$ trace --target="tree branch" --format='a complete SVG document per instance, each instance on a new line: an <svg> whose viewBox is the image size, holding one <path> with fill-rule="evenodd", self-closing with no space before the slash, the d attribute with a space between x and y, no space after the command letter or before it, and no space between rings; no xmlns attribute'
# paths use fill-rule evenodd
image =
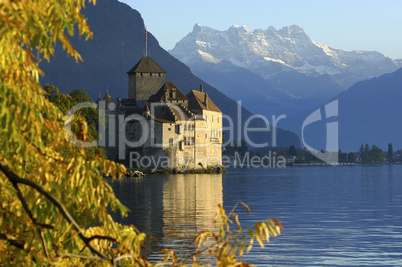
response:
<svg viewBox="0 0 402 267"><path fill-rule="evenodd" d="M4 240L8 242L12 245L18 248L23 250L24 248L23 244L19 243L16 241L12 239L7 238L7 235L3 234L0 233L0 239Z"/></svg>
<svg viewBox="0 0 402 267"><path fill-rule="evenodd" d="M37 222L29 208L19 188L17 183L10 180L17 192L17 195L24 209L34 224L43 228L52 229L54 229L54 227L50 225ZM0 168L1 170L2 165L1 163Z"/></svg>
<svg viewBox="0 0 402 267"><path fill-rule="evenodd" d="M87 237L87 242L89 242L95 239L102 239L112 241L112 242L116 242L116 239L108 236L95 235L93 236L92 236L88 238Z"/></svg>
<svg viewBox="0 0 402 267"><path fill-rule="evenodd" d="M57 159L42 152L40 148L33 143L24 136L25 141L30 144L33 148L35 148L38 153L47 158L52 159L55 161L59 162L65 165L67 165L66 163L59 159Z"/></svg>
<svg viewBox="0 0 402 267"><path fill-rule="evenodd" d="M45 241L43 235L43 234L38 228L38 233L41 238L43 249L44 247L45 254L48 259L50 258L50 257Z"/></svg>
<svg viewBox="0 0 402 267"><path fill-rule="evenodd" d="M19 183L27 185L33 188L53 203L61 213L66 220L73 225L81 239L91 251L93 253L97 255L102 259L111 261L112 264L114 262L92 246L89 242L95 238L87 238L84 234L81 228L61 202L58 201L55 197L45 190L40 186L34 182L20 177L9 170L7 166L2 162L0 162L0 169L6 176L12 184L17 184ZM103 238L106 239L106 237ZM22 195L21 196L23 199Z"/></svg>
<svg viewBox="0 0 402 267"><path fill-rule="evenodd" d="M66 253L58 257L52 259L56 261L63 258L71 258L71 257L84 259L95 260L99 260L101 259L91 256L80 255L74 254Z"/></svg>
<svg viewBox="0 0 402 267"><path fill-rule="evenodd" d="M144 264L140 262L132 255L122 255L118 257L113 260L113 266L120 266L120 264L118 264L118 260L119 261L126 258L131 258L137 263L141 266L144 266Z"/></svg>

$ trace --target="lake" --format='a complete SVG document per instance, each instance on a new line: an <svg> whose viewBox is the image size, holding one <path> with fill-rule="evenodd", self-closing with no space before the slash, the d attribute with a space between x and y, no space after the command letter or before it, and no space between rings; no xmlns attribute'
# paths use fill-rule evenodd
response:
<svg viewBox="0 0 402 267"><path fill-rule="evenodd" d="M402 266L402 165L389 166L301 167L241 169L228 169L226 174L150 175L143 179L123 179L112 184L118 198L132 211L129 216L119 220L125 224L133 224L148 235L157 238L149 244L149 249L154 251L165 248L186 251L195 233L205 230L213 230L212 220L216 211L217 204L222 204L228 212L237 202L242 201L249 205L252 212L249 216L244 208L238 206L237 210L243 227L272 216L282 222L285 228L281 236L271 239L269 246L261 249L257 243L251 252L243 259L259 266ZM158 258L158 253L150 254L150 259Z"/></svg>

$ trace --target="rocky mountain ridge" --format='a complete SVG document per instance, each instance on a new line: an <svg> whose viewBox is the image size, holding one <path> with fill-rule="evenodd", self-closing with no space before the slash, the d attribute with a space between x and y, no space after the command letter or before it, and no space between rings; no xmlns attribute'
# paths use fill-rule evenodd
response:
<svg viewBox="0 0 402 267"><path fill-rule="evenodd" d="M76 36L70 38L71 43L81 55L84 61L77 64L72 58L68 58L60 45L56 45L55 57L50 62L42 61L40 65L45 74L39 81L43 85L47 83L56 86L64 94L76 89L84 88L92 99L96 100L99 96L103 97L107 91L114 98L128 98L128 77L127 72L144 56L145 44L145 25L140 13L129 6L116 0L98 0L96 5L88 4L83 12L87 19L93 34L93 39L87 41ZM148 31L148 51L150 55L167 73L167 79L173 82L185 95L193 89L199 89L201 82L204 86L204 90L219 108L234 121L233 128L242 127L238 121L245 122L251 115L254 115L218 90L196 76L191 72L190 68L172 56L158 44L158 40ZM300 143L296 135L288 131L278 130L278 146L288 147L290 145ZM271 140L271 133L250 133L255 140ZM231 139L236 140L238 131L232 130L233 134L226 136L227 140ZM264 125L263 121L253 120L257 127Z"/></svg>
<svg viewBox="0 0 402 267"><path fill-rule="evenodd" d="M193 26L193 31L176 44L174 48L169 51L172 55L191 67L202 62L217 63L223 60L228 60L238 66L243 67L256 73L268 80L280 72L293 70L311 76L317 76L325 74L331 75L343 82L346 88L358 81L367 79L395 71L400 65L400 60L393 60L376 51L342 51L314 41L299 26L294 25L277 30L271 26L265 30L259 29L252 31L245 26L232 25L227 31L219 31L199 24Z"/></svg>
<svg viewBox="0 0 402 267"><path fill-rule="evenodd" d="M317 150L326 150L326 146L329 136L335 137L339 144L339 148L343 151L357 151L362 144L376 145L385 151L390 142L398 149L402 147L402 127L400 116L402 109L400 102L402 98L402 67L393 73L385 74L379 77L359 82L355 84L345 92L341 93L327 102L312 109L284 119L279 125L285 129L291 130L298 134L304 146L306 143ZM318 120L304 125L308 117L316 111L321 111ZM327 115L328 103L336 103L337 107L332 117ZM328 132L328 123L338 122L338 130L331 133ZM304 133L304 141L302 137Z"/></svg>

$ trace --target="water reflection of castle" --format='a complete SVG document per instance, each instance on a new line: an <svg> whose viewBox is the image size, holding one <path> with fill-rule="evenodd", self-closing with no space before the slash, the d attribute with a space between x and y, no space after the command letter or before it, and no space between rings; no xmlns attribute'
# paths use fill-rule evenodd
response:
<svg viewBox="0 0 402 267"><path fill-rule="evenodd" d="M192 238L195 232L199 232L205 230L212 230L213 226L212 222L215 216L218 204L223 205L222 174L210 175L194 174L192 175L171 175L168 180L164 185L163 192L163 208L164 212L163 219L164 224L163 231L165 234L173 232L176 236Z"/></svg>
<svg viewBox="0 0 402 267"><path fill-rule="evenodd" d="M188 245L194 237L194 234L204 230L214 230L212 222L216 212L217 204L223 204L223 195L222 174L186 174L184 175L151 175L144 179L124 179L112 184L116 195L131 211L126 218L117 219L124 224L133 224L141 231L146 233L148 237L154 237L158 238L147 245L153 252L164 248L164 244L179 246L187 249Z"/></svg>

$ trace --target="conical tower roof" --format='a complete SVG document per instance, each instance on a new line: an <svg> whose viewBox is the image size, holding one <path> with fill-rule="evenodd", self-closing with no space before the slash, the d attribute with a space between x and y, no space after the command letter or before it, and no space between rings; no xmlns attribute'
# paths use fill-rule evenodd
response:
<svg viewBox="0 0 402 267"><path fill-rule="evenodd" d="M106 93L104 97L103 96L103 101L105 101L105 107L108 108L109 108L109 104L114 103L112 104L116 105L116 103L113 99L110 94Z"/></svg>
<svg viewBox="0 0 402 267"><path fill-rule="evenodd" d="M148 102L146 102L146 104L143 110L143 112L145 112L149 113L150 111L148 104Z"/></svg>
<svg viewBox="0 0 402 267"><path fill-rule="evenodd" d="M151 57L143 57L128 73L127 71L128 74L135 73L166 73L166 71L161 68Z"/></svg>

